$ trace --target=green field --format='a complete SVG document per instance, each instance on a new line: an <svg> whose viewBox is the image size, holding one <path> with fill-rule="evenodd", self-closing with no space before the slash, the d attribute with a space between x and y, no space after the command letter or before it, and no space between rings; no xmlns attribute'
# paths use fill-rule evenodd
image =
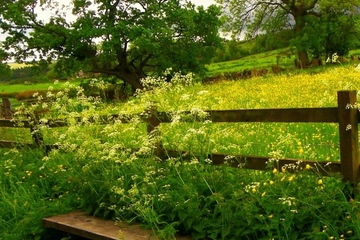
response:
<svg viewBox="0 0 360 240"><path fill-rule="evenodd" d="M339 161L339 140L337 124L251 123L218 123L190 121L184 124L178 121L184 110L192 112L190 119L204 117L202 110L325 107L337 106L336 92L340 90L360 89L360 74L351 66L338 65L316 73L306 72L290 72L280 75L272 75L244 80L223 82L205 85L194 83L187 86L180 84L166 84L151 91L140 93L126 102L105 104L96 99L83 97L80 91L77 99L69 98L66 92L55 93L52 103L44 103L52 109L48 116L44 115L41 123L51 116L65 118L69 125L65 128L49 128L40 124L37 128L43 133L45 143L58 144L59 148L44 156L43 150L2 149L0 165L0 216L0 236L6 239L52 239L54 233L41 228L41 218L71 211L79 208L102 217L125 221L135 221L153 229L161 239L172 239L174 232L191 235L195 239L355 239L360 235L359 201L348 201L349 197L343 190L350 191L339 176L322 177L316 169L296 169L297 165L282 169L276 168L276 159L289 158ZM263 172L225 167L213 167L205 158L172 158L165 162L158 162L154 150L160 140L165 149L176 149L204 155L214 152L228 154L229 159L236 154L270 157L269 170ZM130 123L126 124L116 121L111 125L94 125L88 120L92 117L107 114L145 113L154 103L160 111L171 112L172 123L164 124L148 137L145 125L137 116L129 119ZM3 139L25 142L31 142L30 132L1 128ZM74 117L81 118L81 122L77 124ZM176 76L177 81L185 77ZM67 89L71 86L67 85L60 88Z"/></svg>
<svg viewBox="0 0 360 240"><path fill-rule="evenodd" d="M210 64L207 68L207 75L211 76L217 74L227 72L240 72L244 70L249 70L254 68L259 69L265 68L267 69L271 69L271 66L279 64L280 67L285 68L293 68L294 66L295 55L291 51L287 49L279 49L281 50L276 50L258 54L252 55L236 60L224 62Z"/></svg>
<svg viewBox="0 0 360 240"><path fill-rule="evenodd" d="M5 93L22 92L20 91L31 90L48 90L48 89L50 86L54 88L55 89L61 89L63 85L59 84L55 84L52 82L49 82L47 83L26 84L0 84L1 92Z"/></svg>
<svg viewBox="0 0 360 240"><path fill-rule="evenodd" d="M7 64L9 65L11 69L22 68L23 67L30 66L28 64L24 63L18 63L12 62Z"/></svg>
<svg viewBox="0 0 360 240"><path fill-rule="evenodd" d="M217 74L221 74L225 72L240 72L246 70L267 68L265 69L271 70L271 66L277 65L283 69L287 69L287 71L295 69L294 62L297 57L290 49L279 49L271 51L257 54L256 54L241 58L241 59L224 62L216 63L211 64L207 66L207 75L212 76ZM349 52L349 56L351 55L360 56L360 49L356 49ZM323 59L324 64L326 59Z"/></svg>

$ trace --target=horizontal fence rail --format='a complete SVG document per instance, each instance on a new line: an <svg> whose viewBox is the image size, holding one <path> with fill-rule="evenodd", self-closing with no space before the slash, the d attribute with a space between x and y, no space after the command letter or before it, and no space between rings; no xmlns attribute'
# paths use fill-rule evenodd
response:
<svg viewBox="0 0 360 240"><path fill-rule="evenodd" d="M287 122L306 123L312 122L317 123L334 123L339 122L338 117L338 108L305 108L301 109L272 109L230 110L217 110L203 111L209 116L206 118L210 120L214 123L227 122L231 123L238 122L276 122L283 123ZM164 123L172 121L168 113L160 112L158 116L160 121ZM182 112L182 114L187 115L191 115L190 111L186 112Z"/></svg>
<svg viewBox="0 0 360 240"><path fill-rule="evenodd" d="M344 181L349 181L353 183L357 183L359 178L358 128L359 110L350 106L355 106L356 102L356 91L338 91L338 107L324 108L303 108L277 109L223 110L214 110L204 111L206 120L210 120L213 123L234 123L238 122L249 123L253 122L286 123L338 123L339 127L340 151L340 162L291 159L280 159L277 163L278 168L291 164L297 164L303 168L308 164L316 169L325 176L331 173L341 173L343 177ZM110 124L119 121L122 123L129 123L134 116L138 117L143 121L147 123L147 130L149 134L162 123L168 123L172 122L172 113L166 112L158 112L156 108L152 108L145 114L100 116L88 119L86 122L100 124ZM266 164L269 160L269 157L246 156L236 155L228 158L229 154L212 153L206 157L212 161L214 165L228 164L230 166L258 170L264 170L268 168ZM32 133L33 125L41 120L35 119L33 121L26 121L0 120L0 127L16 127L29 128ZM7 141L0 141L0 147L4 147L25 146L33 148L41 145L42 137L33 133L34 144L23 144ZM159 158L164 159L170 156L186 156L186 152L163 149L160 142L157 147L156 154ZM46 122L47 127L66 127L67 123L62 119L51 119ZM193 122L194 118L186 117L193 114L189 111L180 114L186 116L179 121L184 122ZM194 117L196 121L204 121L204 119ZM81 117L76 120L81 123Z"/></svg>

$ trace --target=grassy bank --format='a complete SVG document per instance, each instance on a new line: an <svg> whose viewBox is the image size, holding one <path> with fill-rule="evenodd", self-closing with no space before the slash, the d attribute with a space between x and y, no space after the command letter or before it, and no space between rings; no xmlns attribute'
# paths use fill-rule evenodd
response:
<svg viewBox="0 0 360 240"><path fill-rule="evenodd" d="M39 126L45 137L45 143L58 143L60 148L44 155L43 151L2 150L0 173L1 186L0 199L2 220L0 234L5 239L53 239L41 226L40 218L80 208L103 217L113 218L122 221L136 221L154 229L162 239L171 239L174 233L190 234L195 239L357 239L360 233L359 208L358 200L348 201L351 188L341 181L340 176L322 177L317 170L309 167L300 170L297 165L282 169L276 168L276 159L284 157L319 160L338 160L338 135L337 124L229 124L213 124L209 121L181 123L176 120L183 110L191 110L194 117L201 117L204 109L278 108L299 107L332 107L337 105L336 91L348 89L360 89L359 73L351 67L337 67L315 74L290 74L219 83L211 85L190 84L190 77L176 76L175 82L186 82L190 85L168 84L147 92L141 93L127 102L105 105L96 99L83 97L80 91L78 99L69 99L64 92L54 92L51 115L65 117L70 127L49 129L44 126ZM212 152L236 154L269 156L274 160L269 162L269 170L264 172L212 166L208 159L194 158L186 160L180 156L161 163L154 156L154 147L160 139L165 147L206 154ZM123 114L144 112L152 104L156 104L160 111L172 111L173 123L163 125L148 138L146 128L139 118L131 118L128 125L116 121L112 125L94 126L88 121L89 117L113 113ZM82 123L76 123L74 117L81 117ZM133 147L141 148L134 152Z"/></svg>

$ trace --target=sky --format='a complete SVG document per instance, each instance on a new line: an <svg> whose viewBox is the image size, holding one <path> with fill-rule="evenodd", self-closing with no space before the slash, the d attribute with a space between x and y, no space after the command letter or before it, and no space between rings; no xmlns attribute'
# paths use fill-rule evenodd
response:
<svg viewBox="0 0 360 240"><path fill-rule="evenodd" d="M194 4L199 5L204 5L202 6L206 7L210 5L215 3L214 0L191 0Z"/></svg>

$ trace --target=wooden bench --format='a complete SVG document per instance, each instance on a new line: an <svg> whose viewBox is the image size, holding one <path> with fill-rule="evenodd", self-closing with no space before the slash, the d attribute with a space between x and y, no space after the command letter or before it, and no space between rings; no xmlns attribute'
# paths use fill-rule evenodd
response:
<svg viewBox="0 0 360 240"><path fill-rule="evenodd" d="M143 229L139 224L132 225L124 223L116 223L111 220L106 220L91 216L81 211L76 211L67 214L59 215L43 219L43 225L48 228L51 228L78 236L89 239L98 240L146 240L156 240L157 238L153 236L152 231ZM175 238L178 240L191 240L191 238L187 236L180 236Z"/></svg>

